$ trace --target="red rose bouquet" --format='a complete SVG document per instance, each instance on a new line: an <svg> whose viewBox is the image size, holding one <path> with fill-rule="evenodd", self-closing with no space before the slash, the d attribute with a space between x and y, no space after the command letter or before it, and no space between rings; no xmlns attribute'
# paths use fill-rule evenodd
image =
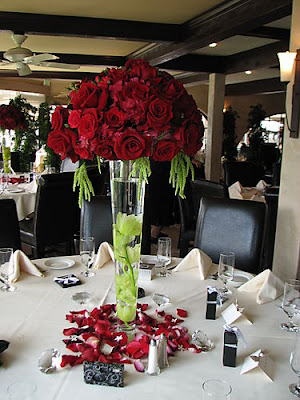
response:
<svg viewBox="0 0 300 400"><path fill-rule="evenodd" d="M147 179L151 172L150 168L149 157L153 157L154 161L171 161L170 182L179 194L184 197L184 185L190 169L193 175L193 169L190 158L201 148L204 129L201 115L192 96L188 94L181 83L173 78L170 74L161 71L142 60L129 60L123 68L108 68L94 79L82 81L70 94L70 101L68 107L57 106L52 117L52 129L48 138L48 145L63 159L69 156L74 163L79 159L83 161L75 174L75 185L80 186L80 202L84 191L85 197L89 197L92 190L86 171L84 160L91 160L97 158L99 167L100 157L109 160L133 160L134 168L139 169L141 178Z"/></svg>
<svg viewBox="0 0 300 400"><path fill-rule="evenodd" d="M26 122L25 115L22 113L23 112L13 105L9 105L4 104L0 105L0 129L3 131L7 129L8 130L14 130L19 129L23 130L26 129Z"/></svg>

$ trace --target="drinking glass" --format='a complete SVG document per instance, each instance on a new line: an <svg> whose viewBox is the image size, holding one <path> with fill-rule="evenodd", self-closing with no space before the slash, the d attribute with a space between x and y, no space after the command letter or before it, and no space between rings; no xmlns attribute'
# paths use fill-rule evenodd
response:
<svg viewBox="0 0 300 400"><path fill-rule="evenodd" d="M224 289L223 289L225 293L230 293L230 292L227 287L227 283L233 279L233 276L235 264L235 254L232 252L223 252L220 254L219 261L218 272L218 276L222 281L224 284Z"/></svg>
<svg viewBox="0 0 300 400"><path fill-rule="evenodd" d="M285 282L284 289L284 293L281 306L283 310L287 315L289 319L289 322L281 324L281 328L291 332L299 330L299 326L292 321L293 317L300 313L300 281L298 280L292 279Z"/></svg>
<svg viewBox="0 0 300 400"><path fill-rule="evenodd" d="M157 258L157 263L155 267L157 277L158 276L162 276L164 277L170 275L166 268L171 262L171 238L167 237L163 237L158 239Z"/></svg>
<svg viewBox="0 0 300 400"><path fill-rule="evenodd" d="M82 263L84 264L86 268L81 274L85 276L86 277L91 277L95 275L95 273L89 269L92 267L95 257L95 246L94 237L87 237L85 238L81 238L80 243L80 254Z"/></svg>
<svg viewBox="0 0 300 400"><path fill-rule="evenodd" d="M300 333L296 332L295 338L294 347L290 355L290 364L293 371L294 371L298 378L298 383L294 383L289 385L289 388L290 392L299 397L300 397Z"/></svg>
<svg viewBox="0 0 300 400"><path fill-rule="evenodd" d="M17 288L10 284L10 277L13 273L14 271L13 254L13 249L11 248L1 248L0 251L0 257L1 277L4 279L5 283L0 289L1 289L1 291L11 292L15 290Z"/></svg>
<svg viewBox="0 0 300 400"><path fill-rule="evenodd" d="M206 380L202 385L203 393L202 399L205 400L229 400L230 398L230 394L232 393L232 389L229 383L225 381L217 379Z"/></svg>

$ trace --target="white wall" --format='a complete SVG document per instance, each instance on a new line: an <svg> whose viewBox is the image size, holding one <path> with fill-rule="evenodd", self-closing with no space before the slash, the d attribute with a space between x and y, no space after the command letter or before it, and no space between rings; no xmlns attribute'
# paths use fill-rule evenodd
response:
<svg viewBox="0 0 300 400"><path fill-rule="evenodd" d="M279 200L279 206L277 224L277 228L273 266L273 271L284 280L291 278L299 277L299 250L300 228L300 138L290 138L288 129L285 126L284 138L280 193ZM293 0L293 7L291 31L290 50L293 51L300 48L300 0ZM291 116L292 90L292 82L287 87L287 114Z"/></svg>

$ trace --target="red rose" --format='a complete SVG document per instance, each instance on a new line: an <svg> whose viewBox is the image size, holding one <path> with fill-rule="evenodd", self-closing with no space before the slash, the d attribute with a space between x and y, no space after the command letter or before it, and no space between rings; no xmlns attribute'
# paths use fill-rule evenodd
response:
<svg viewBox="0 0 300 400"><path fill-rule="evenodd" d="M64 122L64 116L67 115L67 109L66 109L61 106L57 106L55 109L54 113L52 115L52 129L54 130L58 130L62 129Z"/></svg>
<svg viewBox="0 0 300 400"><path fill-rule="evenodd" d="M161 131L169 128L170 124L169 123L173 116L172 109L172 104L166 100L160 99L161 98L156 98L149 103L148 110L147 119L150 128L157 129Z"/></svg>
<svg viewBox="0 0 300 400"><path fill-rule="evenodd" d="M174 102L175 98L177 100L183 95L185 90L183 84L177 80L173 79L168 81L164 83L161 89L161 92L162 96Z"/></svg>
<svg viewBox="0 0 300 400"><path fill-rule="evenodd" d="M82 113L82 111L80 110L72 110L69 115L68 119L68 123L71 129L72 128L77 128L79 125Z"/></svg>
<svg viewBox="0 0 300 400"><path fill-rule="evenodd" d="M174 140L168 139L162 139L164 140L159 140L155 145L153 149L153 159L156 161L171 161L174 157L179 151L180 149L176 142Z"/></svg>
<svg viewBox="0 0 300 400"><path fill-rule="evenodd" d="M105 119L109 127L112 128L120 130L122 130L124 125L124 115L123 111L117 108L117 107L113 107L115 108L111 108L108 112L105 113Z"/></svg>
<svg viewBox="0 0 300 400"><path fill-rule="evenodd" d="M49 147L53 149L56 154L60 154L62 160L66 158L68 156L73 153L74 146L76 145L77 136L75 132L70 129L67 128L59 130L54 130L50 132L47 143Z"/></svg>
<svg viewBox="0 0 300 400"><path fill-rule="evenodd" d="M85 114L81 118L78 128L79 136L80 140L82 140L82 138L89 139L93 138L95 134L96 123L97 121L94 115L89 113Z"/></svg>
<svg viewBox="0 0 300 400"><path fill-rule="evenodd" d="M204 129L203 124L199 126L197 126L193 124L191 124L183 129L183 149L185 154L189 156L195 155L194 154L198 151L199 151L202 145L202 139L204 131Z"/></svg>
<svg viewBox="0 0 300 400"><path fill-rule="evenodd" d="M145 139L138 133L132 128L129 128L121 134L116 140L114 148L117 158L124 160L133 160L141 157L145 150L146 146Z"/></svg>
<svg viewBox="0 0 300 400"><path fill-rule="evenodd" d="M149 96L149 87L146 85L136 81L131 81L125 86L124 87L121 94L125 100L128 97L139 101L143 101L147 99Z"/></svg>
<svg viewBox="0 0 300 400"><path fill-rule="evenodd" d="M70 100L71 98L70 104L72 104L74 109L83 109L87 107L96 107L98 103L98 91L97 86L90 82L82 82L78 90L73 90L70 94Z"/></svg>
<svg viewBox="0 0 300 400"><path fill-rule="evenodd" d="M147 80L155 78L157 75L157 70L156 68L151 66L145 61L141 59L138 59L134 60L128 60L125 65L125 69L128 71L128 75L131 77L138 77L142 79L143 80Z"/></svg>
<svg viewBox="0 0 300 400"><path fill-rule="evenodd" d="M89 141L85 140L75 145L74 152L82 159L92 160L94 157Z"/></svg>
<svg viewBox="0 0 300 400"><path fill-rule="evenodd" d="M98 142L97 140L97 145L95 151L96 155L100 156L108 160L116 160L117 158L114 151L114 143L110 140L99 140Z"/></svg>
<svg viewBox="0 0 300 400"><path fill-rule="evenodd" d="M112 83L114 84L119 81L126 81L127 77L126 78L126 73L127 73L125 69L119 68L112 68L108 69L108 75L111 79Z"/></svg>

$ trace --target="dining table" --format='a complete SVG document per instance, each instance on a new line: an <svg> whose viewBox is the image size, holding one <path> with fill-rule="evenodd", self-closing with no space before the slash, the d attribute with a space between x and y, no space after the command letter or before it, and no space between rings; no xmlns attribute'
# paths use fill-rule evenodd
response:
<svg viewBox="0 0 300 400"><path fill-rule="evenodd" d="M152 301L152 294L157 293L167 295L171 301L159 309L176 317L177 307L188 312L181 325L187 327L190 337L195 330L202 330L214 344L209 352L194 353L189 351L177 351L169 359L169 367L161 370L159 375L153 376L137 371L132 364L125 364L124 387L120 388L88 384L84 382L82 365L59 368L51 374L42 373L38 367L38 359L44 351L52 348L56 349L62 354L72 354L63 341L63 330L74 325L65 319L70 312L85 309L89 312L96 307L106 304L115 303L115 277L114 262L108 261L101 269L96 269L94 277L86 278L80 273L85 269L79 255L62 257L66 261L66 269L53 269L53 261L62 259L41 259L33 260L34 264L44 271L44 277L37 277L22 272L18 280L13 284L17 289L13 292L0 292L1 316L0 339L10 342L9 346L0 356L0 400L8 399L7 387L15 382L22 381L35 383L37 390L34 399L52 400L103 399L127 400L180 399L198 400L202 398L202 383L210 379L219 379L227 381L232 387L231 400L283 400L296 398L289 392L289 384L298 380L288 363L295 337L294 333L283 331L280 327L280 323L288 319L280 307L280 298L264 304L257 304L255 293L240 292L235 285L227 284L232 293L227 301L217 308L216 319L212 320L206 319L207 286L221 287L223 283L211 277L201 281L198 267L176 272L171 270L169 275L165 277L154 275L151 280L139 280L139 286L145 290L145 297L138 300L141 304L149 304L146 313L155 318L158 306ZM232 324L240 329L246 341L246 347L238 340L236 367L223 366L223 352L224 320L220 313L231 304L237 302L242 307L247 318L237 320ZM259 367L242 375L241 370L245 358L260 348L267 357L272 366L269 378ZM81 281L83 285L63 288L54 282L54 278L67 274L75 274ZM79 292L89 292L93 299L85 305L78 304L71 296ZM176 265L180 260L173 257L171 266Z"/></svg>
<svg viewBox="0 0 300 400"><path fill-rule="evenodd" d="M16 204L18 219L20 221L27 217L34 212L35 208L36 194L36 190L27 190L28 184L26 183L18 183L20 184L9 185L0 195L0 200L10 198L14 200Z"/></svg>

